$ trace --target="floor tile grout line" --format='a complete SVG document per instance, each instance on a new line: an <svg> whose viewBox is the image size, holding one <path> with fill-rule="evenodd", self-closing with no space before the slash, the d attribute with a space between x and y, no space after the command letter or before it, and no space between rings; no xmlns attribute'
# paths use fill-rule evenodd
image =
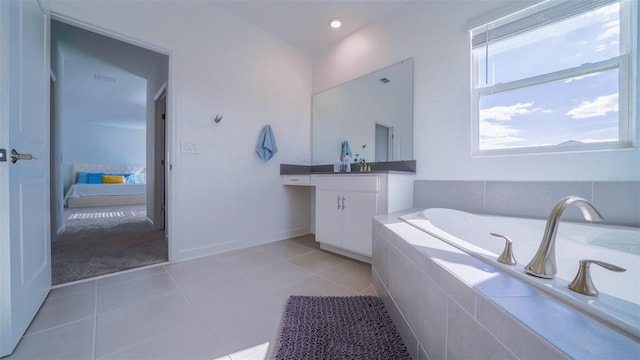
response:
<svg viewBox="0 0 640 360"><path fill-rule="evenodd" d="M320 274L315 272L314 272L310 270L298 265L287 260L283 261L283 262L289 265L291 265L314 276Z"/></svg>
<svg viewBox="0 0 640 360"><path fill-rule="evenodd" d="M126 346L110 352L103 355L100 358L96 359L94 354L94 360L104 359L104 358L132 348L139 345L164 335L170 332L171 330L172 329L168 329L168 330L155 334L149 337L131 344ZM202 321L202 320L198 318L197 321ZM173 329L179 329L179 327L175 328Z"/></svg>
<svg viewBox="0 0 640 360"><path fill-rule="evenodd" d="M171 273L167 271L171 279L179 290L180 294L198 316L198 321L201 321L207 330L209 334L220 346L223 350L227 359L231 360L229 353L225 346L215 335L213 331L209 326L205 320L203 315L201 313L192 302L186 294L184 290L180 287L178 283L173 277Z"/></svg>
<svg viewBox="0 0 640 360"><path fill-rule="evenodd" d="M215 323L207 323L206 318L203 314L208 314L206 304L204 308L201 305L202 312L198 310L194 304L199 304L199 298L189 298L191 287L182 288L176 279L180 279L179 274L174 274L168 269L171 264L164 263L155 265L158 267L162 267L159 271L139 277L128 279L104 286L100 286L98 279L93 279L91 285L86 287L85 290L58 296L51 299L63 299L71 296L93 291L94 298L93 307L94 309L93 314L86 315L86 317L79 319L47 329L35 332L27 336L38 334L67 325L87 321L93 320L93 325L85 324L93 327L91 350L93 359L103 359L136 346L148 347L154 342L160 341L157 338L166 334L171 331L179 331L182 327L186 326L184 323L178 327L168 327L159 333L153 335L105 354L97 358L97 340L101 338L98 329L98 319L102 315L140 305L148 301L153 301L170 296L175 296L175 299L182 299L191 311L189 318L193 317L189 324L196 324L200 329L200 333L205 334L205 330L200 327L204 325L207 334L209 338L214 340L221 353L220 357L228 360L232 360L227 348L229 344L224 345L219 339L213 331ZM349 285L341 284L322 274L343 265L348 273L353 273L357 275L354 279L360 280L362 271L367 265L359 261L348 259L342 257L323 250L308 247L309 251L297 255L287 256L287 249L283 246L281 256L275 256L259 249L254 249L259 253L265 254L268 258L268 264L263 264L259 260L259 266L243 273L247 273L251 271L258 271L267 267L281 265L291 266L290 270L295 271L300 270L300 275L304 275L304 278L294 282L286 281L287 285L274 286L261 294L266 297L272 298L275 292L298 282L305 282L314 277L326 282L327 290L331 291L330 285L336 286L336 289L342 289L353 295L366 295L371 284L362 289L358 290ZM165 290L170 287L172 292L160 294L147 299L99 314L98 312L103 290L109 289L113 286L118 285L125 285L132 282L139 281L144 282L156 276L162 275L164 273L168 274L166 287L162 286L160 290ZM332 264L327 268L317 272L312 271L296 264L290 261L298 257L314 253L315 252L328 255L340 260L337 264ZM354 287L360 287L360 281L352 281L357 285ZM249 256L245 265L251 265ZM276 279L275 283L280 283L282 279ZM352 263L359 266L352 266L345 263ZM342 278L334 276L337 281ZM131 299L139 299L138 295ZM138 271L143 271L143 269L138 269ZM288 275L285 279L289 279ZM93 285L93 289L89 288ZM90 297L87 293L86 297Z"/></svg>
<svg viewBox="0 0 640 360"><path fill-rule="evenodd" d="M319 250L315 250L315 249L311 251L306 253L290 257L284 259L284 261L291 262L291 260L296 259L303 256L308 256L314 253L317 253L335 257L342 260L343 261L337 264L331 265L331 267L336 266L349 260L343 259L333 254L324 252L325 251ZM292 263L292 264L297 265L293 263Z"/></svg>
<svg viewBox="0 0 640 360"><path fill-rule="evenodd" d="M100 358L96 358L95 352L94 355L94 360L102 359L111 355L119 352L133 347L155 338L166 334L170 332L172 328L168 328L165 330L161 331L156 334L138 341L126 346L110 352L103 354ZM180 292L175 292L167 295L156 298L148 299L149 300L156 300L166 296L177 295L177 294L184 295ZM144 302L144 301L137 303L138 305ZM117 310L124 309L125 308L121 308ZM98 315L104 315L104 313ZM198 318L197 320L203 320Z"/></svg>
<svg viewBox="0 0 640 360"><path fill-rule="evenodd" d="M68 293L60 295L55 295L55 294L52 296L51 292L60 289L65 288L63 287L60 287L56 288L52 288L47 297L46 300L53 300L79 294L92 292L93 290L94 289L89 289L73 292ZM90 281L84 283L93 282L95 282L95 280ZM68 285L71 286L75 286L73 285Z"/></svg>
<svg viewBox="0 0 640 360"><path fill-rule="evenodd" d="M103 285L98 284L99 280L108 280L112 279L117 276L121 276L123 275L130 274L133 272L129 272L118 275L115 275L111 277L108 277L96 280L96 285L103 288L107 288L113 286L131 282L156 276L163 274L163 272L153 273L150 274L132 278L121 281L117 281L113 283L109 284ZM138 270L143 271L150 269L154 269L159 267L163 267L163 271L167 273L169 272L162 266L165 264L160 264L158 265L154 264L155 266L150 267L143 269Z"/></svg>
<svg viewBox="0 0 640 360"><path fill-rule="evenodd" d="M291 256L286 256L282 258L281 259L281 260L288 261L288 260L297 258L303 256L309 255L317 251L313 249L310 249L310 251L303 253Z"/></svg>
<svg viewBox="0 0 640 360"><path fill-rule="evenodd" d="M86 315L88 316L82 318L76 319L50 327L40 330L32 332L27 334L25 333L23 336L23 338L29 337L34 335L38 335L52 330L58 329L65 326L92 319L93 315Z"/></svg>
<svg viewBox="0 0 640 360"><path fill-rule="evenodd" d="M313 275L328 281L333 284L338 286L344 289L346 289L357 294L364 294L364 290L365 290L371 286L371 281L367 286L362 289L358 290L344 285L334 281L326 276L322 276L321 274L331 270L337 267L346 263L353 263L357 265L361 265L359 263L351 261L347 259L343 259L343 261L339 263L335 264L324 270L317 272L313 272L307 269L301 267L293 263L291 263L287 260L291 264L299 268L308 272L312 273ZM333 254L328 254L331 255ZM304 278L307 279L309 278ZM280 287L283 288L285 287Z"/></svg>
<svg viewBox="0 0 640 360"><path fill-rule="evenodd" d="M131 308L139 305L146 302L155 300L179 293L181 289L177 288L176 287L176 291L172 291L167 293L162 293L161 295L143 299L130 304L105 311L101 312L96 315L103 315L108 314L113 312Z"/></svg>
<svg viewBox="0 0 640 360"><path fill-rule="evenodd" d="M350 263L359 264L348 260L344 262L336 265L320 273L315 274L321 278L326 280L336 285L340 286L353 292L358 294L362 294L363 292L346 286L342 284L340 284L325 276L320 275L334 268L347 262L352 262ZM366 286L363 290L369 287L372 283L370 280L370 284Z"/></svg>
<svg viewBox="0 0 640 360"><path fill-rule="evenodd" d="M91 291L95 291L95 290L88 290L76 293L67 294L51 298L49 293L38 311L25 331L22 337L28 337L34 335L41 334L47 331L57 329L62 327L68 325L83 321L91 318L93 315L89 315L61 323L42 329L35 331L29 332L29 330L33 325L36 319L42 310L46 306L51 306L47 305L47 301L50 305L52 301L65 301L64 298L66 297L79 295L83 293L87 293ZM94 313L95 315L95 306L94 308ZM95 298L95 292L94 293Z"/></svg>
<svg viewBox="0 0 640 360"><path fill-rule="evenodd" d="M336 264L334 264L329 267L318 272L312 272L311 270L305 269L298 265L289 261L290 259L285 260L285 261L290 263L303 269L307 271L311 272L315 275L319 275L321 273L332 269L336 267L345 263L345 262L349 262L349 260L343 259L341 259L342 261ZM334 255L332 254L328 254L329 256ZM327 253L319 252L325 254ZM297 258L297 255L296 257L293 258Z"/></svg>

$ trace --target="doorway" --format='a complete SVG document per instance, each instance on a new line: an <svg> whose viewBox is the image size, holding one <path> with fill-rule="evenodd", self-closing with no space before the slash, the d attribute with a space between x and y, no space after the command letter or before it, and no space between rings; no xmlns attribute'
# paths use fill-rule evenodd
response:
<svg viewBox="0 0 640 360"><path fill-rule="evenodd" d="M51 163L52 283L56 285L168 261L168 239L166 235L166 170L164 164L164 154L166 150L166 120L155 121L167 111L159 108L158 100L166 107L168 68L168 56L112 37L91 31L89 27L51 19L51 68L58 81L53 82L51 128ZM154 98L160 92L161 98Z"/></svg>
<svg viewBox="0 0 640 360"><path fill-rule="evenodd" d="M393 157L393 139L394 141L393 126L387 126L382 124L376 123L375 126L375 162L386 161L392 161Z"/></svg>

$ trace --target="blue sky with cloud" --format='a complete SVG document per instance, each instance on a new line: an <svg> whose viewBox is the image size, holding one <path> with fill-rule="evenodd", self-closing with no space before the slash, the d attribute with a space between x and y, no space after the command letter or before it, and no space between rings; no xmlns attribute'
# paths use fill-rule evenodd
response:
<svg viewBox="0 0 640 360"><path fill-rule="evenodd" d="M570 141L591 142L618 141L618 68L603 70L526 87L485 95L480 98L480 150L505 148L555 145ZM479 65L478 78L480 84L489 79L487 86L522 79L605 60L618 56L620 52L619 19L619 4L616 3L589 13L549 26L501 40L489 45L489 78L484 71L484 49L475 50Z"/></svg>

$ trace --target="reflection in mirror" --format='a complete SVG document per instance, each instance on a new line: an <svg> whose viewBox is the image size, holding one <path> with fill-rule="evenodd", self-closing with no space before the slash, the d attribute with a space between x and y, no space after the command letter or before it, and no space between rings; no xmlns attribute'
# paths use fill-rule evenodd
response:
<svg viewBox="0 0 640 360"><path fill-rule="evenodd" d="M359 159L364 159L368 162L413 160L413 60L409 59L319 93L313 96L312 165L332 164L340 158L341 144L345 139L349 142L352 154Z"/></svg>

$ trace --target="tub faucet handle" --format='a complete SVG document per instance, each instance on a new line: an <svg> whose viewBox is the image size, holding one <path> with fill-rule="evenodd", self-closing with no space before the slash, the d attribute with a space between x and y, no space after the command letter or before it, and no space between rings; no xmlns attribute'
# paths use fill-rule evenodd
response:
<svg viewBox="0 0 640 360"><path fill-rule="evenodd" d="M626 271L627 270L612 264L600 261L587 259L585 260L580 260L580 264L578 272L572 282L568 286L569 289L578 293L589 296L596 296L598 292L594 284L593 284L590 272L590 264L595 264L603 267L611 271L620 272Z"/></svg>
<svg viewBox="0 0 640 360"><path fill-rule="evenodd" d="M491 232L490 235L501 238L505 240L505 246L502 254L498 257L497 261L509 265L513 265L518 264L513 254L512 249L512 241L506 236L499 234Z"/></svg>

